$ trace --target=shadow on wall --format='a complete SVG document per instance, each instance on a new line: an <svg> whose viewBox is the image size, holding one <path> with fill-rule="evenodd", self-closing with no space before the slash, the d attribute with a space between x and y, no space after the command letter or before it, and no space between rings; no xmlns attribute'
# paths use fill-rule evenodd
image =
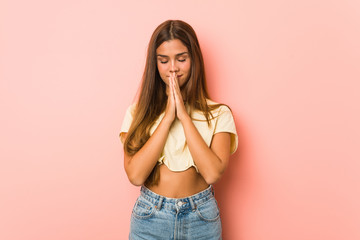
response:
<svg viewBox="0 0 360 240"><path fill-rule="evenodd" d="M241 222L239 218L239 212L241 215L241 205L243 193L243 187L245 182L245 178L244 173L248 172L244 169L245 161L244 163L247 148L245 147L246 139L246 133L240 123L239 118L234 117L237 121L236 122L238 137L238 149L234 154L230 156L229 165L221 179L214 185L215 191L215 196L218 202L221 214L222 223L223 231L223 236L224 240L231 239L239 239L240 235L242 231L241 226L242 226ZM235 235L230 236L229 233L238 233Z"/></svg>

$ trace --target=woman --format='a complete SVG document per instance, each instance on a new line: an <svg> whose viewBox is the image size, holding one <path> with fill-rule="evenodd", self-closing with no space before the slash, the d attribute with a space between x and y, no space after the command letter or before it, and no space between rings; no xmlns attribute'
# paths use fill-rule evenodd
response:
<svg viewBox="0 0 360 240"><path fill-rule="evenodd" d="M221 223L218 206L214 196L212 185L221 177L228 164L230 154L236 151L238 142L236 130L232 113L226 105L216 103L210 99L207 91L203 59L198 40L192 26L180 20L167 20L156 28L149 42L147 58L138 100L127 109L120 133L120 138L124 145L124 167L130 182L134 185L141 186L140 195L135 204L132 212L129 239L221 239Z"/></svg>

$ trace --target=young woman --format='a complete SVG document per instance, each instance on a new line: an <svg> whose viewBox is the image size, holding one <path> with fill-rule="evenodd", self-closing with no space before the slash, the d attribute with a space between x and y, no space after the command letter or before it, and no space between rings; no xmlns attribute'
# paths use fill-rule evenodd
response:
<svg viewBox="0 0 360 240"><path fill-rule="evenodd" d="M213 184L219 180L227 166L230 156L237 148L238 140L234 121L231 111L226 105L216 103L210 99L207 91L203 59L198 40L192 26L180 20L168 20L158 26L155 30L149 42L146 64L139 95L137 101L128 107L121 127L120 138L124 145L124 168L132 185L141 186L140 195L135 204L132 212L129 239L207 239L221 239L221 223L218 206L214 196Z"/></svg>

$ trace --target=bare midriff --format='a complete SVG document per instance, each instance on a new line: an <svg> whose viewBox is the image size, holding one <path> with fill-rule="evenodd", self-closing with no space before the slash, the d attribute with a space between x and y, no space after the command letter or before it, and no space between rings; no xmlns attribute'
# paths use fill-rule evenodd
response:
<svg viewBox="0 0 360 240"><path fill-rule="evenodd" d="M152 191L160 195L171 198L182 198L190 196L195 194L204 190L209 186L201 175L196 171L194 167L190 167L190 168L184 171L179 172L175 172L168 169L168 168L165 164L159 165L160 179L157 185L150 186L146 186Z"/></svg>

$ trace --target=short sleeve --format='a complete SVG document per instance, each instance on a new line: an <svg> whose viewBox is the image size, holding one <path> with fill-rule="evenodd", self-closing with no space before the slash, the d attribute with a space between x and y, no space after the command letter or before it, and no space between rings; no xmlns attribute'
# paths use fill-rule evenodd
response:
<svg viewBox="0 0 360 240"><path fill-rule="evenodd" d="M127 133L129 129L133 119L134 110L135 106L135 104L133 104L129 106L126 111L125 114L121 127L121 129L119 135L120 139L122 142L123 143L121 136L122 136L122 133Z"/></svg>
<svg viewBox="0 0 360 240"><path fill-rule="evenodd" d="M219 112L216 122L216 125L214 130L214 134L221 132L229 132L231 135L231 144L230 151L232 155L237 149L238 145L238 137L237 133L234 119L231 110L226 106L224 105L220 107Z"/></svg>

